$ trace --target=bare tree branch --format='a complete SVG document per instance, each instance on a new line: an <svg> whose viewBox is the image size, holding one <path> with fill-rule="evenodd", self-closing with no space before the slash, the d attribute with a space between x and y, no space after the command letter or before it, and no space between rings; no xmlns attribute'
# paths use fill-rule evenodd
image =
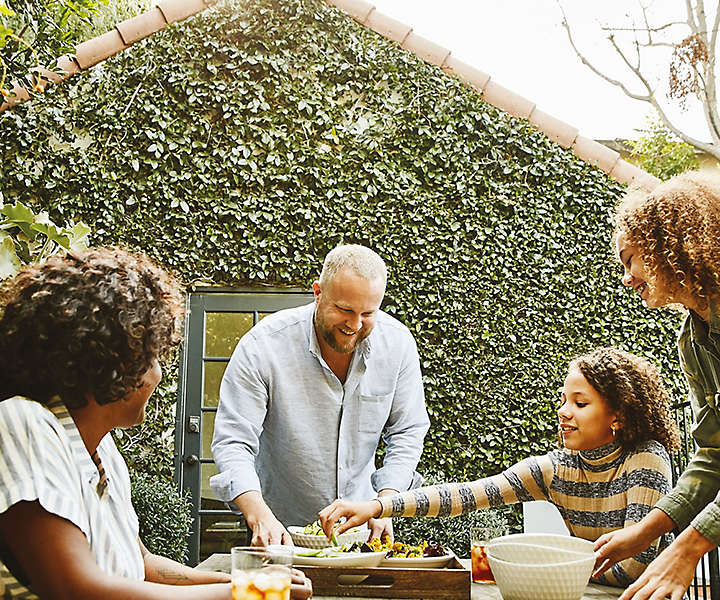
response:
<svg viewBox="0 0 720 600"><path fill-rule="evenodd" d="M691 31L694 33L698 33L698 26L695 21L694 16L691 0L685 0L686 8L687 19L687 23L690 27Z"/></svg>
<svg viewBox="0 0 720 600"><path fill-rule="evenodd" d="M718 113L717 93L715 76L716 48L720 26L720 0L718 0L711 31L707 26L704 0L696 0L694 8L692 0L685 0L686 21L673 21L657 26L651 25L647 7L641 5L642 17L645 27L601 27L602 31L609 32L608 41L631 74L645 89L645 93L633 92L624 81L612 77L595 66L579 49L572 34L561 0L557 0L563 19L561 24L565 29L572 49L585 66L601 78L622 90L624 94L630 98L648 103L655 109L665 127L681 140L711 155L720 161L720 117ZM673 55L680 68L691 69L692 76L698 84L697 97L701 101L712 143L704 142L685 132L670 119L667 109L661 105L656 91L643 67L643 49L665 47L678 48L678 44L659 40L653 35L679 25L683 25L688 27L692 36L705 45L707 52L707 59ZM616 38L616 33L634 33L634 41L627 40L636 51L632 61L627 54ZM640 41L640 34L646 34L648 42Z"/></svg>
<svg viewBox="0 0 720 600"><path fill-rule="evenodd" d="M720 5L716 11L715 18L713 25L713 28L711 32L710 44L710 48L715 48L717 39L718 29L720 25ZM714 50L713 55L714 57Z"/></svg>
<svg viewBox="0 0 720 600"><path fill-rule="evenodd" d="M634 99L649 102L651 97L644 95L636 94L628 89L622 82L611 78L598 69L580 52L575 43L563 9L561 5L560 7L563 14L563 20L562 24L566 31L571 45L576 54L584 64L600 77L613 85L619 87L628 96Z"/></svg>
<svg viewBox="0 0 720 600"><path fill-rule="evenodd" d="M640 44L640 46L648 48L653 47L651 48L660 47L667 47L675 49L676 45L668 42L653 42L651 43Z"/></svg>
<svg viewBox="0 0 720 600"><path fill-rule="evenodd" d="M678 25L685 25L688 23L681 21L677 21L668 23L659 27L651 27L646 22L647 28L637 28L631 27L632 28L613 27L600 27L601 31L616 32L634 32L638 31L645 32L658 32L673 26Z"/></svg>

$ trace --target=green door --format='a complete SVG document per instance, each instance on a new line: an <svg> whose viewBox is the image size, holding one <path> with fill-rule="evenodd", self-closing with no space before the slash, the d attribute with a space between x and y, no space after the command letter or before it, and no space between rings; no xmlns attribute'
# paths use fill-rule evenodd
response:
<svg viewBox="0 0 720 600"><path fill-rule="evenodd" d="M181 366L176 417L175 466L176 480L182 492L189 491L192 500L194 521L190 542L188 564L194 565L213 553L228 552L231 546L245 544L246 532L244 520L227 509L223 503L215 499L209 487L209 478L218 472L210 450L222 376L238 340L266 315L279 310L300 306L313 301L312 293L296 290L263 289L259 290L234 290L211 288L193 288L188 297L188 314Z"/></svg>

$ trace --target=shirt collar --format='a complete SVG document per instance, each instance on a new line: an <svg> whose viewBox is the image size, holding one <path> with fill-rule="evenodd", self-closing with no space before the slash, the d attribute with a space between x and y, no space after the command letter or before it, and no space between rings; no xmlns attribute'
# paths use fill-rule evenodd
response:
<svg viewBox="0 0 720 600"><path fill-rule="evenodd" d="M98 462L97 465L88 452L86 447L71 415L59 396L54 396L46 407L51 411L63 428L70 441L70 446L76 463L84 480L95 486L101 482L101 471L105 471L100 458L100 451L101 441L96 452ZM98 489L98 495L102 496L107 487L106 481L103 481L102 489Z"/></svg>
<svg viewBox="0 0 720 600"><path fill-rule="evenodd" d="M579 452L584 462L596 466L612 462L622 453L622 448L619 442L614 440L604 445L590 450L583 450Z"/></svg>
<svg viewBox="0 0 720 600"><path fill-rule="evenodd" d="M710 312L709 317L709 331L715 334L720 334L720 312L719 314L720 307L714 300L710 300L709 303Z"/></svg>

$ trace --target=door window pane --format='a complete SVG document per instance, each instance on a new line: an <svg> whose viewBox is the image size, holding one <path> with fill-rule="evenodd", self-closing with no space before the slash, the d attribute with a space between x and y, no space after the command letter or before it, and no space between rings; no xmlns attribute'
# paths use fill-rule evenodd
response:
<svg viewBox="0 0 720 600"><path fill-rule="evenodd" d="M218 473L218 469L214 463L203 463L201 466L201 471L200 494L202 500L206 499L215 500L215 496L211 490L209 484L209 478Z"/></svg>
<svg viewBox="0 0 720 600"><path fill-rule="evenodd" d="M219 395L220 386L224 372L227 366L228 362L204 362L203 393L203 407L218 407Z"/></svg>
<svg viewBox="0 0 720 600"><path fill-rule="evenodd" d="M213 435L216 412L212 411L213 412L202 412L202 418L201 429L202 435L201 458L212 458L211 447Z"/></svg>
<svg viewBox="0 0 720 600"><path fill-rule="evenodd" d="M238 340L253 327L254 312L207 312L206 317L205 344L205 355L215 357L227 357L231 356Z"/></svg>

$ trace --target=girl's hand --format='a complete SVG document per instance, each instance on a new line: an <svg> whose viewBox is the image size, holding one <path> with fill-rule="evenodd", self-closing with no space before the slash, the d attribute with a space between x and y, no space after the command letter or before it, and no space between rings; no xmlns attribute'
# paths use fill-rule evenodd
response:
<svg viewBox="0 0 720 600"><path fill-rule="evenodd" d="M296 569L292 569L291 592L291 600L305 600L312 597L312 584L310 579L306 577L302 571Z"/></svg>
<svg viewBox="0 0 720 600"><path fill-rule="evenodd" d="M339 526L335 532L336 536L355 526L366 523L369 519L379 517L382 511L382 506L378 500L364 501L347 501L338 499L318 513L318 516L323 530L328 538L331 539L335 525L341 517L346 517L347 520Z"/></svg>

